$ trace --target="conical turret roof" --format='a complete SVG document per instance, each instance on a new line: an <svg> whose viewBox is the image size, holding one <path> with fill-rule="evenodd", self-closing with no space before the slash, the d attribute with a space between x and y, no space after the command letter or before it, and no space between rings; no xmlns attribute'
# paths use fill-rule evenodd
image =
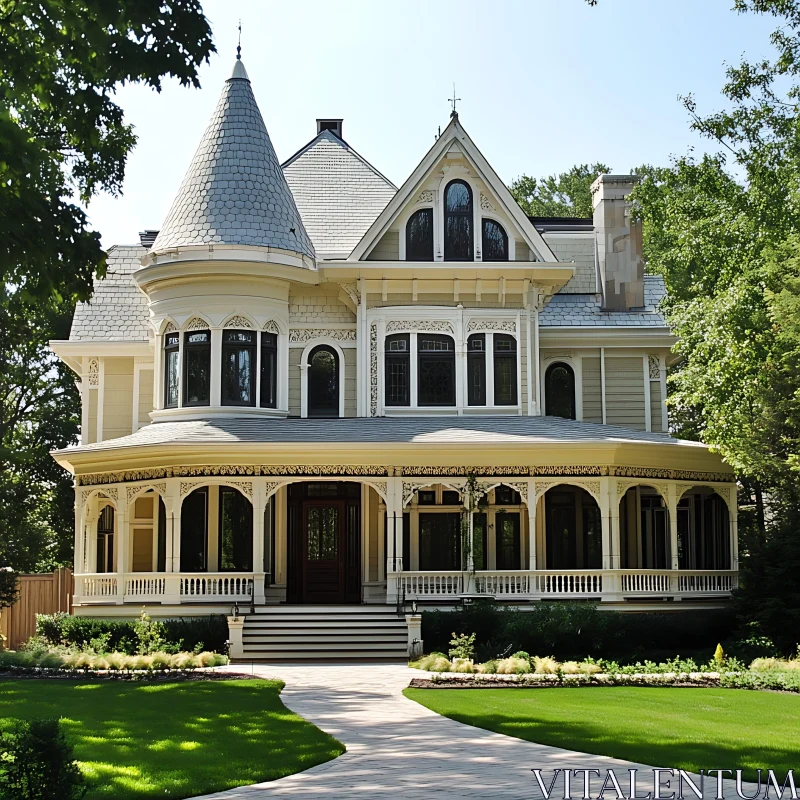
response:
<svg viewBox="0 0 800 800"><path fill-rule="evenodd" d="M237 60L230 78L226 82L217 106L159 234L151 249L156 252L183 246L211 244L262 246L283 249L314 258L315 253L275 153L242 62Z"/></svg>

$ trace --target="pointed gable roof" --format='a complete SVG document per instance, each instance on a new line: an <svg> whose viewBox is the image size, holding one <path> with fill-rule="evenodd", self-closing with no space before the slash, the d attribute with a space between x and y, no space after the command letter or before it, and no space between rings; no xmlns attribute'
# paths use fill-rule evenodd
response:
<svg viewBox="0 0 800 800"><path fill-rule="evenodd" d="M151 252L157 252L183 246L214 244L270 247L295 252L314 258L315 252L277 158L252 90L244 65L237 60L230 78L226 82L216 108Z"/></svg>
<svg viewBox="0 0 800 800"><path fill-rule="evenodd" d="M332 131L324 130L283 164L283 170L318 256L322 258L344 258L350 253L373 222L397 191L397 187Z"/></svg>
<svg viewBox="0 0 800 800"><path fill-rule="evenodd" d="M520 233L539 260L553 262L558 261L547 244L515 200L506 186L474 143L461 124L457 114L453 114L448 125L414 171L403 184L392 199L366 232L349 256L349 260L363 260L392 224L419 187L455 143L478 172L511 219L515 222Z"/></svg>

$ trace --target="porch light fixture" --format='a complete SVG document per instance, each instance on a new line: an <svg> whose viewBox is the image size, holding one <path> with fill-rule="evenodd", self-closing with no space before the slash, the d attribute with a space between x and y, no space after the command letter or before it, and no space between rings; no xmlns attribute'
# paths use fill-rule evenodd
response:
<svg viewBox="0 0 800 800"><path fill-rule="evenodd" d="M417 613L417 602L415 598L412 602L411 606L412 610L412 614L416 615Z"/></svg>
<svg viewBox="0 0 800 800"><path fill-rule="evenodd" d="M235 603L232 610L232 613L234 621L238 621L239 615L239 607L238 603Z"/></svg>

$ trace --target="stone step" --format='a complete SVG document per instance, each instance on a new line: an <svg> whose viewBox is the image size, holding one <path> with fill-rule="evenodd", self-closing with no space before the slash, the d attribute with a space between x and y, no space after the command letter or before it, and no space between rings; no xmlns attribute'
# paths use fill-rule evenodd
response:
<svg viewBox="0 0 800 800"><path fill-rule="evenodd" d="M276 629L334 627L341 628L371 628L376 626L406 630L406 621L394 618L362 619L358 618L325 620L320 618L304 619L281 619L261 619L255 620L247 619L245 625L246 629L261 629L265 628Z"/></svg>
<svg viewBox="0 0 800 800"><path fill-rule="evenodd" d="M375 644L380 645L387 644L397 647L406 647L407 637L405 633L393 636L387 636L378 634L352 635L346 637L331 635L323 633L310 635L306 633L301 633L295 636L280 635L276 636L267 636L251 635L243 638L244 649L261 644L271 646L275 644L307 644L318 643L335 644L337 648L341 645L360 644Z"/></svg>

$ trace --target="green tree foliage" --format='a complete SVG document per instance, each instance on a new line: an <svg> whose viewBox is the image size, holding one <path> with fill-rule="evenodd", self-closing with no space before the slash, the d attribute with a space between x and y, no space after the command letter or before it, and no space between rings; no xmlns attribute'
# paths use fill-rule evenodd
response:
<svg viewBox="0 0 800 800"><path fill-rule="evenodd" d="M514 180L509 189L526 214L533 216L554 217L591 217L593 212L590 186L598 175L609 172L609 168L602 163L577 165L565 172L539 179L524 175Z"/></svg>

